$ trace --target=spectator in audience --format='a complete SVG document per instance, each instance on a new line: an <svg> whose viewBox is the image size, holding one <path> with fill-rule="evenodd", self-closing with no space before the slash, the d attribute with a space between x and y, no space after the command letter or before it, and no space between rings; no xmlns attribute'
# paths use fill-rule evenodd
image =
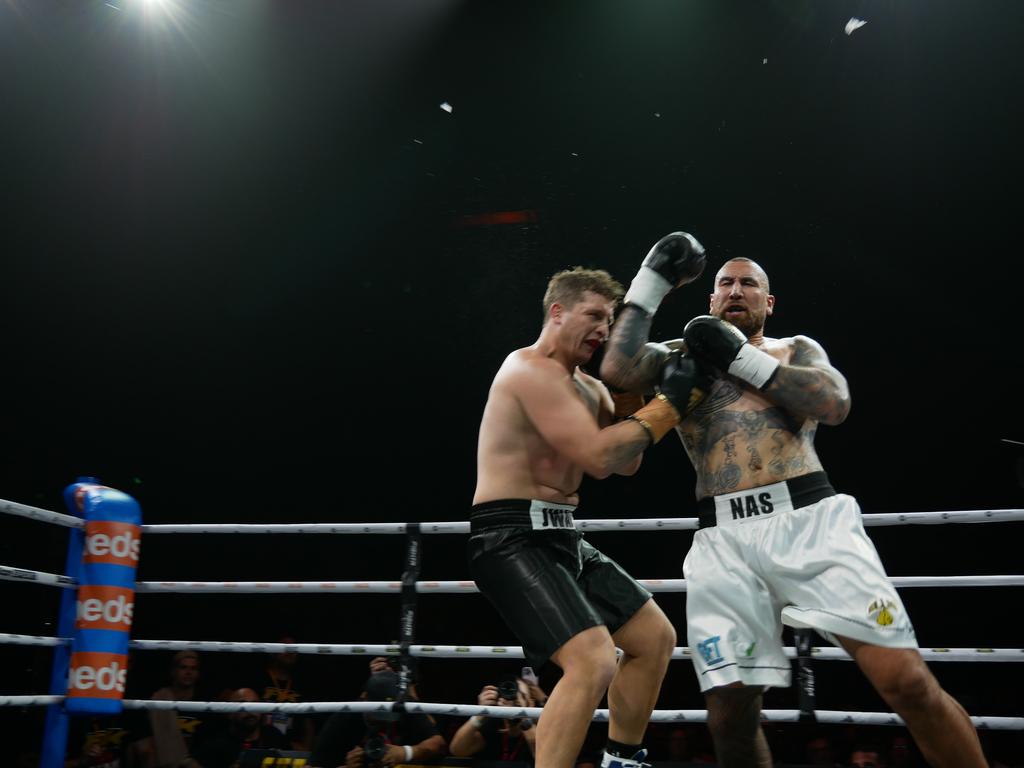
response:
<svg viewBox="0 0 1024 768"><path fill-rule="evenodd" d="M276 749L289 750L290 744L286 737L275 727L264 723L261 715L253 712L230 712L224 719L207 721L198 730L192 743L192 759L203 768L229 768L237 763L242 752L249 749ZM249 688L240 688L230 694L229 702L257 702L261 699L254 690Z"/></svg>
<svg viewBox="0 0 1024 768"><path fill-rule="evenodd" d="M849 757L848 764L849 768L886 768L883 761L881 749L876 744L861 743L854 746Z"/></svg>
<svg viewBox="0 0 1024 768"><path fill-rule="evenodd" d="M458 729L451 742L450 753L457 757L472 757L484 760L500 761L533 762L536 734L533 720L527 717L499 718L477 715L470 718ZM503 681L497 685L485 685L478 695L477 703L481 706L502 706L527 708L541 706L546 696L536 683L532 684L521 677ZM535 698L534 688L544 697L540 702Z"/></svg>
<svg viewBox="0 0 1024 768"><path fill-rule="evenodd" d="M334 713L316 738L308 764L312 768L372 768L431 760L445 754L446 745L434 722L426 715L386 710L363 714L349 713ZM388 670L371 674L365 685L360 698L367 701L388 702L396 701L399 695L398 676L395 672Z"/></svg>
<svg viewBox="0 0 1024 768"><path fill-rule="evenodd" d="M370 660L370 670L371 674L388 671L397 673L400 672L401 659L396 655L378 656ZM408 682L408 695L413 698L418 698L419 694L416 688L416 680L418 673L418 658L410 656L408 660L409 672L410 678ZM400 645L399 641L393 640L391 645L397 647Z"/></svg>
<svg viewBox="0 0 1024 768"><path fill-rule="evenodd" d="M804 744L804 758L807 765L812 766L826 766L834 768L838 765L835 747L831 738L826 734L820 731L812 734L810 738Z"/></svg>
<svg viewBox="0 0 1024 768"><path fill-rule="evenodd" d="M260 701L276 703L293 703L310 700L303 682L296 676L299 654L286 648L283 652L269 654L263 670L263 682ZM307 751L312 748L315 729L313 718L309 716L276 712L268 716L267 721L288 739L291 750ZM288 646L296 644L294 638L288 634L279 638L278 642Z"/></svg>
<svg viewBox="0 0 1024 768"><path fill-rule="evenodd" d="M371 659L370 664L370 674L376 674L382 672L392 672L397 674L400 670L400 666L401 662L399 656L378 656ZM416 689L417 659L414 657L409 657L410 677L408 684L408 692L411 697L418 698L418 693Z"/></svg>
<svg viewBox="0 0 1024 768"><path fill-rule="evenodd" d="M888 768L912 768L922 763L914 743L907 733L897 733L890 741L886 760Z"/></svg>
<svg viewBox="0 0 1024 768"><path fill-rule="evenodd" d="M121 768L125 763L122 759L124 750L127 745L127 731L123 724L121 715L102 717L76 717L70 719L67 743L68 749L64 768Z"/></svg>
<svg viewBox="0 0 1024 768"><path fill-rule="evenodd" d="M197 714L172 710L149 710L140 725L139 734L140 738L133 742L130 749L134 760L143 768L181 765L187 763L193 736L204 719ZM198 699L196 693L200 678L200 662L198 654L191 650L183 650L173 655L169 673L169 684L152 693L150 699L161 701L189 701Z"/></svg>

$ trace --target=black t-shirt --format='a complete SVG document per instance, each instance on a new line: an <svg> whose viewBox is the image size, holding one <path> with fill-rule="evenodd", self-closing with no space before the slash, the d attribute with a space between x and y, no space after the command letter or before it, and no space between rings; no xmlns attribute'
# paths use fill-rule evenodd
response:
<svg viewBox="0 0 1024 768"><path fill-rule="evenodd" d="M175 710L175 715L187 749L191 749L191 743L194 736L203 725L212 718L216 721L216 716L210 713L193 711ZM133 741L137 739L152 736L152 727L149 715L150 710L128 710L125 714L138 713L139 717L130 719L128 728L130 732L129 740ZM197 690L191 700L196 701L211 701L215 700L207 690ZM168 688L162 688L152 694L147 698L160 698L157 694L169 694Z"/></svg>
<svg viewBox="0 0 1024 768"><path fill-rule="evenodd" d="M440 733L427 715L402 713L396 722L369 725L360 713L335 713L330 717L317 737L308 764L324 768L334 768L345 763L347 753L357 746L363 746L368 738L379 736L388 744L413 746Z"/></svg>
<svg viewBox="0 0 1024 768"><path fill-rule="evenodd" d="M123 715L110 716L75 716L70 719L67 743L68 747L67 757L79 761L79 765L91 768L117 768L123 764L122 759L123 749L127 742L128 732Z"/></svg>
<svg viewBox="0 0 1024 768"><path fill-rule="evenodd" d="M522 734L512 735L504 729L499 730L499 719L488 718L487 723L492 725L486 725L480 732L484 739L485 745L483 749L472 756L474 760L501 761L512 761L528 763L533 763L533 753Z"/></svg>
<svg viewBox="0 0 1024 768"><path fill-rule="evenodd" d="M275 675L271 670L263 670L262 675L265 683L256 689L260 696L260 701L275 703L297 703L305 701L316 700L315 696L311 700L308 686L301 684L297 684L295 678L285 678ZM302 741L305 737L305 721L309 719L309 715L291 714L276 712L269 715L269 721L270 725L286 736L289 740Z"/></svg>
<svg viewBox="0 0 1024 768"><path fill-rule="evenodd" d="M210 727L205 725L196 732L192 747L192 755L203 768L229 768L235 764L244 750L251 749L277 749L286 750L290 749L289 741L275 727L262 725L256 739L244 740L234 732L225 727Z"/></svg>

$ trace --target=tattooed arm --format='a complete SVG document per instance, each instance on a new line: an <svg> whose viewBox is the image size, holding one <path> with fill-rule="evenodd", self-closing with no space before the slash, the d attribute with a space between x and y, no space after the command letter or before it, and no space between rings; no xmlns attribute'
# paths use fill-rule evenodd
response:
<svg viewBox="0 0 1024 768"><path fill-rule="evenodd" d="M614 326L605 350L600 370L601 377L604 382L619 389L633 392L650 393L658 380L665 361L669 355L669 350L662 345L648 343L651 324L653 317L637 306L626 304Z"/></svg>
<svg viewBox="0 0 1024 768"><path fill-rule="evenodd" d="M763 390L764 395L791 414L811 418L828 425L836 425L842 423L848 415L851 403L848 385L844 376L830 364L828 357L820 344L806 336L796 336L791 339L791 355L788 363L779 366L770 382Z"/></svg>

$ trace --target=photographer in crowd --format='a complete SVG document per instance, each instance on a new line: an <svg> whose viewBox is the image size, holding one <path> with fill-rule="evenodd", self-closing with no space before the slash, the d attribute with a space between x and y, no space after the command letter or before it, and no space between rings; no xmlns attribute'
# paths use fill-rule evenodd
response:
<svg viewBox="0 0 1024 768"><path fill-rule="evenodd" d="M425 715L390 711L381 711L360 715L356 713L334 713L317 736L308 764L312 768L373 768L431 760L445 754L446 744L432 720ZM392 702L397 700L399 692L398 675L391 670L372 673L366 682L360 698L367 701Z"/></svg>
<svg viewBox="0 0 1024 768"><path fill-rule="evenodd" d="M401 668L401 661L398 656L390 655L392 656L379 656L372 658L369 664L369 669L371 674L375 674L383 672L389 672L399 673ZM410 679L408 685L408 696L415 700L419 699L415 681L418 671L418 659L415 657L409 657L407 661L409 668ZM392 643L398 645L397 640Z"/></svg>
<svg viewBox="0 0 1024 768"><path fill-rule="evenodd" d="M468 719L455 733L450 746L451 755L458 757L472 757L480 760L499 761L533 762L536 734L533 720L525 717L500 719L478 715ZM485 685L479 693L477 703L481 706L542 707L547 697L537 683L535 677L524 667L524 675L502 681L496 685Z"/></svg>

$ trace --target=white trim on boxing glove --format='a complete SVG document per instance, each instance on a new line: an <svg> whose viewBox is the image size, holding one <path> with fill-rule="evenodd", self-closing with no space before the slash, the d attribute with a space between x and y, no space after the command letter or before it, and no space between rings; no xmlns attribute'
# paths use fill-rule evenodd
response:
<svg viewBox="0 0 1024 768"><path fill-rule="evenodd" d="M652 315L656 312L662 300L672 289L672 284L652 268L642 265L633 279L623 301L627 304L635 305Z"/></svg>
<svg viewBox="0 0 1024 768"><path fill-rule="evenodd" d="M780 364L776 358L748 343L744 343L728 368L728 373L749 383L758 389L763 389L771 379Z"/></svg>

